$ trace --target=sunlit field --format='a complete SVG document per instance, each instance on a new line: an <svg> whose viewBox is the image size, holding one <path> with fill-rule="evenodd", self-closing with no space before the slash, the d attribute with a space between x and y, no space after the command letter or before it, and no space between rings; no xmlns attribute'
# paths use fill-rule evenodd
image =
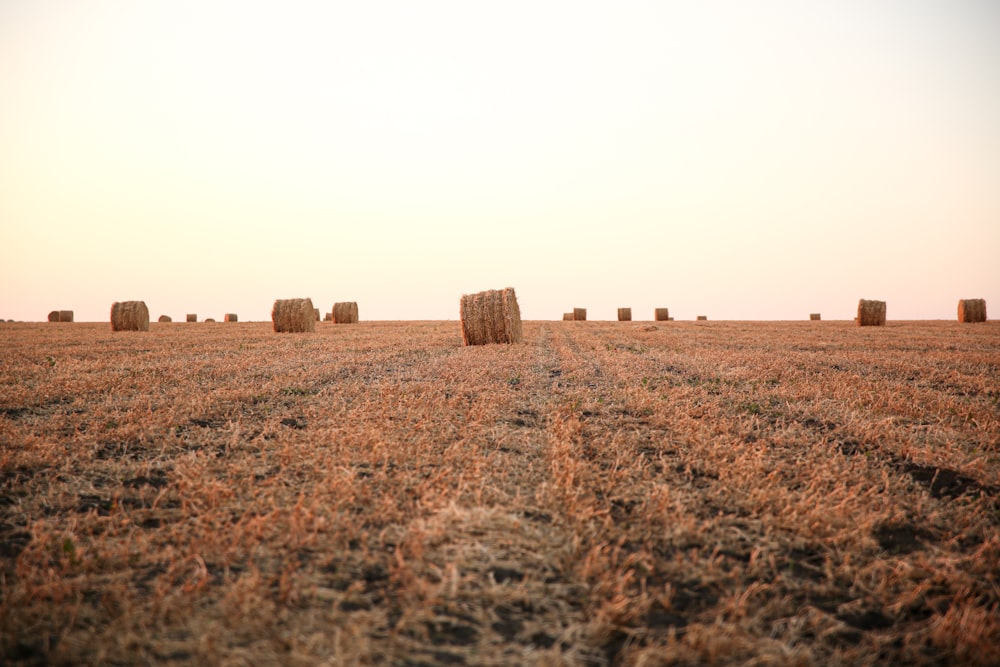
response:
<svg viewBox="0 0 1000 667"><path fill-rule="evenodd" d="M152 323L149 332L111 332L108 324L0 324L0 664L394 665L1000 664L1000 324L899 321L864 329L847 322L527 322L523 344L463 347L458 322L318 323L315 334L275 334L268 323Z"/></svg>

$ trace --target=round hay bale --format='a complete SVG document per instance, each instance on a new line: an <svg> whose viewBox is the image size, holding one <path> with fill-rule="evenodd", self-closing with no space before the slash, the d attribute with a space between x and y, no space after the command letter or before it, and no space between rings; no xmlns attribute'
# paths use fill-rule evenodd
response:
<svg viewBox="0 0 1000 667"><path fill-rule="evenodd" d="M197 321L197 316L198 315L190 313L186 315L186 322L192 323L196 323Z"/></svg>
<svg viewBox="0 0 1000 667"><path fill-rule="evenodd" d="M215 323L216 321L215 319L211 318L207 318L203 321L206 323Z"/></svg>
<svg viewBox="0 0 1000 667"><path fill-rule="evenodd" d="M563 317L563 321L572 321L576 318L574 318L574 313L570 312L566 313L564 313Z"/></svg>
<svg viewBox="0 0 1000 667"><path fill-rule="evenodd" d="M698 320L696 321L707 321L707 316L702 315L698 315L696 319Z"/></svg>
<svg viewBox="0 0 1000 667"><path fill-rule="evenodd" d="M275 301L272 310L272 316L273 330L278 333L295 333L314 332L318 309L315 309L310 298L299 298L295 299L280 299Z"/></svg>
<svg viewBox="0 0 1000 667"><path fill-rule="evenodd" d="M632 321L631 308L627 307L625 308L618 308L617 311L618 321Z"/></svg>
<svg viewBox="0 0 1000 667"><path fill-rule="evenodd" d="M489 290L470 295L463 295L460 302L460 312L463 341L465 345L478 345L494 343L517 343L523 340L522 326L519 309L514 288L509 287L502 290Z"/></svg>
<svg viewBox="0 0 1000 667"><path fill-rule="evenodd" d="M586 321L587 317L587 312L586 308L574 308L573 311L575 321Z"/></svg>
<svg viewBox="0 0 1000 667"><path fill-rule="evenodd" d="M47 315L48 322L59 322L59 311L52 311Z"/></svg>
<svg viewBox="0 0 1000 667"><path fill-rule="evenodd" d="M227 313L224 317L224 322L237 322L238 318L237 314L233 313Z"/></svg>
<svg viewBox="0 0 1000 667"><path fill-rule="evenodd" d="M110 315L112 331L149 331L149 312L146 304L142 301L113 302Z"/></svg>
<svg viewBox="0 0 1000 667"><path fill-rule="evenodd" d="M59 322L74 322L74 312L71 310L63 310L59 312Z"/></svg>
<svg viewBox="0 0 1000 667"><path fill-rule="evenodd" d="M859 300L857 320L858 326L884 326L886 322L886 302L882 301L861 299Z"/></svg>
<svg viewBox="0 0 1000 667"><path fill-rule="evenodd" d="M314 321L318 322L319 321L321 320L321 316L320 311L318 308L314 308Z"/></svg>
<svg viewBox="0 0 1000 667"><path fill-rule="evenodd" d="M172 318L166 315L162 315L158 317L158 322L163 323L167 323L172 322Z"/></svg>
<svg viewBox="0 0 1000 667"><path fill-rule="evenodd" d="M338 302L333 305L332 315L334 323L341 324L352 324L358 322L358 306L356 302Z"/></svg>
<svg viewBox="0 0 1000 667"><path fill-rule="evenodd" d="M654 308L654 321L669 321L669 308Z"/></svg>
<svg viewBox="0 0 1000 667"><path fill-rule="evenodd" d="M811 313L809 316L809 320L812 321L820 321L821 317L820 313Z"/></svg>
<svg viewBox="0 0 1000 667"><path fill-rule="evenodd" d="M985 299L961 299L958 304L958 321L964 323L978 323L987 321L986 304Z"/></svg>
<svg viewBox="0 0 1000 667"><path fill-rule="evenodd" d="M332 312L328 312L324 314L323 322L332 322L333 320L333 314Z"/></svg>

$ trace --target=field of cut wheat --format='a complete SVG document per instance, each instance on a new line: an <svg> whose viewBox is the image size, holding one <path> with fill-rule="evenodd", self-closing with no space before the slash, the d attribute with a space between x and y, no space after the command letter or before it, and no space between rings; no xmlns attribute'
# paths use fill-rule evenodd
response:
<svg viewBox="0 0 1000 667"><path fill-rule="evenodd" d="M846 322L524 322L521 344L464 347L457 322L364 322L347 327L318 322L313 333L275 334L269 323L152 323L148 332L112 332L106 323L0 324L0 664L437 665L1000 664L1000 323L902 322L862 329Z"/></svg>

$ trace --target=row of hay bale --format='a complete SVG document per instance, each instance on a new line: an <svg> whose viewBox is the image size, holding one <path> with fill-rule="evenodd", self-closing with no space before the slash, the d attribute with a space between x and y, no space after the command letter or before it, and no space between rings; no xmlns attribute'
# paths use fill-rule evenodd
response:
<svg viewBox="0 0 1000 667"><path fill-rule="evenodd" d="M272 310L272 322L274 331L281 333L292 333L311 332L315 330L315 323L320 320L320 310L314 307L310 298L298 298L296 299L280 299L275 301ZM357 302L336 302L331 311L325 315L324 320L339 324L356 324L359 320Z"/></svg>
<svg viewBox="0 0 1000 667"><path fill-rule="evenodd" d="M887 302L875 300L860 299L855 320L858 326L884 326L886 322ZM987 321L985 299L962 299L958 301L957 318L960 323L978 323ZM819 319L818 313L814 319Z"/></svg>

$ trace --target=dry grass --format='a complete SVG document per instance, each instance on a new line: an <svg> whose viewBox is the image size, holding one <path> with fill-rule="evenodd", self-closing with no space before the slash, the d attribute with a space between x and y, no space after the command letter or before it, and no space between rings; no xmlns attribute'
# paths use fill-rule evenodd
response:
<svg viewBox="0 0 1000 667"><path fill-rule="evenodd" d="M986 303L984 299L964 299L959 301L958 308L958 321L964 323L978 323L987 321L986 307Z"/></svg>
<svg viewBox="0 0 1000 667"><path fill-rule="evenodd" d="M275 301L272 310L272 324L274 332L285 333L315 332L315 324L318 319L318 309L314 308L310 298L298 298L294 299L280 299Z"/></svg>
<svg viewBox="0 0 1000 667"><path fill-rule="evenodd" d="M618 308L617 315L618 321L631 321L632 319L631 308Z"/></svg>
<svg viewBox="0 0 1000 667"><path fill-rule="evenodd" d="M877 333L845 323L675 323L668 327L525 322L522 345L464 347L456 322L365 323L305 337L275 337L265 323L203 328L159 327L140 337L114 335L101 325L8 324L0 331L0 664L77 664L382 664L603 665L719 664L980 665L1000 663L1000 483L1000 323L969 327L953 322L895 322Z"/></svg>
<svg viewBox="0 0 1000 667"><path fill-rule="evenodd" d="M112 331L149 331L149 312L146 304L142 301L113 302L110 313L110 319Z"/></svg>
<svg viewBox="0 0 1000 667"><path fill-rule="evenodd" d="M500 290L489 290L469 295L463 295L460 302L460 313L462 337L465 345L482 345L496 343L505 344L518 343L523 340L522 324L518 305L514 288L507 288Z"/></svg>
<svg viewBox="0 0 1000 667"><path fill-rule="evenodd" d="M332 312L332 318L335 323L342 324L355 324L359 322L358 313L358 306L356 302L340 302L334 304Z"/></svg>
<svg viewBox="0 0 1000 667"><path fill-rule="evenodd" d="M654 313L654 321L670 321L669 308L655 308Z"/></svg>
<svg viewBox="0 0 1000 667"><path fill-rule="evenodd" d="M884 326L886 323L886 303L883 301L860 299L858 307L858 313L856 319L858 326Z"/></svg>

